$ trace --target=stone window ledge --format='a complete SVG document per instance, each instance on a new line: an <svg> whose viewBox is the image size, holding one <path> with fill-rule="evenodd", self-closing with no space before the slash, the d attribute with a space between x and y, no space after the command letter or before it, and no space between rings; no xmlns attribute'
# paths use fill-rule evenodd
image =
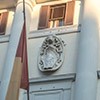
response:
<svg viewBox="0 0 100 100"><path fill-rule="evenodd" d="M70 26L64 26L56 28L46 29L34 31L31 31L28 35L28 39L38 38L43 37L45 37L49 35L58 35L69 34L76 33L80 32L81 28L81 26L79 25L72 25ZM0 38L0 43L10 42L9 41L10 35L1 35Z"/></svg>
<svg viewBox="0 0 100 100"><path fill-rule="evenodd" d="M52 35L56 35L69 34L73 33L80 32L80 30L81 26L79 25L72 25L70 26L65 26L54 28L42 29L44 30L31 31L29 35L29 39L34 38L47 37L45 36Z"/></svg>

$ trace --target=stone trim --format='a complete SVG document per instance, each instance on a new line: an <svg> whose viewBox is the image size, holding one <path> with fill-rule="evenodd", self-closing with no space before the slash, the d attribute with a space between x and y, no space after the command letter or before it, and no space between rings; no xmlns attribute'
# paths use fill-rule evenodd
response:
<svg viewBox="0 0 100 100"><path fill-rule="evenodd" d="M81 31L81 26L76 25L72 25L70 26L65 26L54 28L42 29L44 30L31 31L28 38L30 39L43 37L47 37L49 35L53 35L51 34L56 35L69 34L79 32Z"/></svg>
<svg viewBox="0 0 100 100"><path fill-rule="evenodd" d="M74 73L72 73L70 74L58 75L47 77L34 78L30 78L29 80L30 84L40 82L45 82L52 81L65 80L70 80L75 81L76 74Z"/></svg>
<svg viewBox="0 0 100 100"><path fill-rule="evenodd" d="M9 41L9 39L10 35L1 35L0 38L0 43L10 42Z"/></svg>
<svg viewBox="0 0 100 100"><path fill-rule="evenodd" d="M28 35L28 39L39 38L43 37L47 37L49 35L54 34L58 35L67 34L72 34L73 32L73 34L77 32L80 32L81 30L81 26L75 25L71 25L73 26L64 26L56 28L49 29L39 30L35 31L31 31ZM4 34L6 35L0 35L0 43L10 42L9 41L10 35L8 35Z"/></svg>

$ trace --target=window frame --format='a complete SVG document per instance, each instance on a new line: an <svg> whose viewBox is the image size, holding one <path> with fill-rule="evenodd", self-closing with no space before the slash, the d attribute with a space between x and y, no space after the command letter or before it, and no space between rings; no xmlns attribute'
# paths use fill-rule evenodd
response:
<svg viewBox="0 0 100 100"><path fill-rule="evenodd" d="M60 19L64 19L65 16L65 12L66 12L66 4L64 3L63 4L54 5L50 6L50 16L49 16L49 21L51 21L52 20L53 21L53 20L60 20ZM62 13L62 17L53 18L54 14L53 15L54 11L56 8L60 8L63 7L63 13ZM51 13L53 11L53 13ZM51 10L52 10L52 11ZM50 18L51 17L51 18Z"/></svg>

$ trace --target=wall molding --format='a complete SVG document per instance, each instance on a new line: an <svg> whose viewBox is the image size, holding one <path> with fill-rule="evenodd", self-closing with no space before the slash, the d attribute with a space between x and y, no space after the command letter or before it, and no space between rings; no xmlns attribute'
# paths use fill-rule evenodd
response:
<svg viewBox="0 0 100 100"><path fill-rule="evenodd" d="M77 33L81 31L81 26L79 25L73 25L69 26L65 26L54 28L42 29L44 30L31 31L28 38L30 39L37 38L47 37L49 35L53 35L51 34L55 35L59 35L68 34Z"/></svg>
<svg viewBox="0 0 100 100"><path fill-rule="evenodd" d="M9 41L9 39L10 35L0 35L0 43L10 42Z"/></svg>
<svg viewBox="0 0 100 100"><path fill-rule="evenodd" d="M29 80L30 84L39 82L43 82L54 81L66 80L70 80L75 81L76 74L74 73L69 74L57 75L53 76L53 74L51 77L51 74L49 78L49 76L47 77L34 78L30 78Z"/></svg>
<svg viewBox="0 0 100 100"><path fill-rule="evenodd" d="M79 33L81 30L81 26L79 25L73 25L69 26L65 26L54 28L50 29L52 28L40 30L32 31L28 34L28 39L32 39L37 38L47 37L49 35L53 35L51 34L55 35L59 35L70 34ZM8 35L0 35L0 43L10 42L9 41L10 35L6 34Z"/></svg>

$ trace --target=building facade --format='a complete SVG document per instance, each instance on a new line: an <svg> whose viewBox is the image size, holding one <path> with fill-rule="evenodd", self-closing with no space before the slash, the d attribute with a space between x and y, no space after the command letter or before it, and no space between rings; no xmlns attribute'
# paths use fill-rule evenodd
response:
<svg viewBox="0 0 100 100"><path fill-rule="evenodd" d="M26 24L27 42L28 48L27 46L28 52L28 66L29 74L30 90L29 92L30 96L30 100L45 100L43 99L52 100L99 100L100 98L100 62L99 64L100 56L100 46L99 42L100 42L99 36L100 32L100 12L99 8L100 2L99 0L35 0L25 0ZM12 0L9 3L8 0L4 1L0 1L0 59L0 100L5 100L5 98L10 80L17 48L24 21L23 18L23 0ZM19 100L27 100L26 94L25 90L20 89L20 93Z"/></svg>

